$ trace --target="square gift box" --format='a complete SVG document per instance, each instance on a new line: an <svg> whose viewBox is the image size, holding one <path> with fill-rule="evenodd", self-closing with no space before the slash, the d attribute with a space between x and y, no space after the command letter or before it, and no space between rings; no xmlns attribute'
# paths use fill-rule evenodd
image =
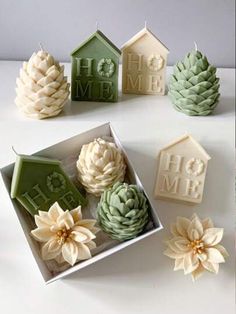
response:
<svg viewBox="0 0 236 314"><path fill-rule="evenodd" d="M122 151L124 156L127 167L126 176L126 181L133 184L137 184L143 191L147 198L149 203L150 222L141 234L135 238L124 242L119 242L115 240L111 240L108 236L101 231L98 233L98 238L97 248L92 253L92 257L91 259L79 262L73 266L59 271L55 271L52 269L53 263L43 261L40 254L40 250L38 242L34 240L30 234L30 231L35 228L34 221L29 214L16 199L11 199L12 204L21 225L27 241L34 256L40 271L46 283L50 283L57 279L62 278L68 275L110 255L138 241L155 233L162 229L162 226L157 214L148 197L131 163L128 158L126 153L121 143L115 133L110 123L102 125L58 143L34 154L40 156L60 160L65 170L71 178L72 180L76 180L76 168L75 163L83 144L86 144L92 141L96 138L111 138ZM99 200L87 194L88 204L85 208L82 208L82 214L87 218L94 218L96 206ZM2 177L8 193L10 197L12 174L13 176L14 163L1 169Z"/></svg>

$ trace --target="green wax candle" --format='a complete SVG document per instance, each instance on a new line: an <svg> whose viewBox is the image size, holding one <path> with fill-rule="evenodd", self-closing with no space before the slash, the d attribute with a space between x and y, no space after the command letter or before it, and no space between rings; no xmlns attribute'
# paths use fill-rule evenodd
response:
<svg viewBox="0 0 236 314"><path fill-rule="evenodd" d="M216 67L210 65L206 57L202 53L198 51L196 46L196 49L186 55L183 61L180 61L175 64L173 73L170 78L169 87L169 94L175 109L188 115L195 116L203 116L211 114L216 106L220 95L219 92L219 78L216 77Z"/></svg>
<svg viewBox="0 0 236 314"><path fill-rule="evenodd" d="M48 211L52 204L57 201L63 209L71 209L75 208L79 205L83 205L87 202L68 177L62 168L60 161L36 156L17 155L13 175L11 187L11 197L17 199L26 209L31 215L37 214L39 210L42 211Z"/></svg>
<svg viewBox="0 0 236 314"><path fill-rule="evenodd" d="M77 101L92 101L115 102L118 98L118 75L120 51L102 32L97 31L71 53L72 61L71 84L71 99Z"/></svg>

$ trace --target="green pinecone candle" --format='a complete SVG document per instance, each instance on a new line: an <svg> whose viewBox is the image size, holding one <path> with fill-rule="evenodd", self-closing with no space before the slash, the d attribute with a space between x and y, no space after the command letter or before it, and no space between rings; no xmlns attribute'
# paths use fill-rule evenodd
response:
<svg viewBox="0 0 236 314"><path fill-rule="evenodd" d="M219 92L219 78L216 77L216 67L210 65L206 57L201 54L196 48L190 53L187 54L182 62L177 62L174 67L174 71L169 82L169 95L176 109L188 115L195 116L205 116L211 114L213 110L216 106L220 95Z"/></svg>
<svg viewBox="0 0 236 314"><path fill-rule="evenodd" d="M108 234L109 234L112 239L123 241L131 239L135 237L142 232L144 228L147 224L149 220L147 199L143 193L136 185L130 185L123 183L117 182L119 183L114 184L113 187L105 191L102 195L97 209L98 219L99 224L102 230Z"/></svg>

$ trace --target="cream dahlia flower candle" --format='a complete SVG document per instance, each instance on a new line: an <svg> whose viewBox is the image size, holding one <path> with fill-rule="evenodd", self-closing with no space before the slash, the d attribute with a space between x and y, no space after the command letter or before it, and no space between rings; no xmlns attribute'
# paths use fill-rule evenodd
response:
<svg viewBox="0 0 236 314"><path fill-rule="evenodd" d="M176 223L171 225L171 232L173 237L167 241L168 249L163 253L167 256L175 260L174 271L183 270L185 274L191 274L194 281L206 271L217 274L219 270L219 264L224 263L228 254L225 248L220 243L223 236L223 228L215 228L212 219L208 218L201 220L195 213L192 218L188 219L184 217L178 217Z"/></svg>
<svg viewBox="0 0 236 314"><path fill-rule="evenodd" d="M100 230L95 227L96 220L90 219L82 219L81 207L80 206L70 211L68 210L64 211L56 201L51 207L48 212L39 211L39 214L34 216L37 228L31 231L34 238L42 244L41 248L42 260L50 260L55 259L58 263L66 262L73 266L77 261L92 258L90 250L96 247L96 243L93 241L96 237L96 233Z"/></svg>

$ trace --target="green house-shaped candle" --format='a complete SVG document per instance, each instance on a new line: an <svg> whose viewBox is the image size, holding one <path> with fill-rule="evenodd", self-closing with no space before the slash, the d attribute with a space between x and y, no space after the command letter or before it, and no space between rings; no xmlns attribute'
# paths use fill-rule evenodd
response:
<svg viewBox="0 0 236 314"><path fill-rule="evenodd" d="M72 61L71 86L71 99L75 101L91 101L114 102L118 100L118 78L120 51L99 29L71 53Z"/></svg>
<svg viewBox="0 0 236 314"><path fill-rule="evenodd" d="M57 201L64 210L68 209L70 210L80 205L84 205L86 201L68 177L62 168L60 161L41 157L21 155L17 155L13 175L11 187L11 197L17 199L31 215L37 214L39 210L42 211L48 211L52 204Z"/></svg>

